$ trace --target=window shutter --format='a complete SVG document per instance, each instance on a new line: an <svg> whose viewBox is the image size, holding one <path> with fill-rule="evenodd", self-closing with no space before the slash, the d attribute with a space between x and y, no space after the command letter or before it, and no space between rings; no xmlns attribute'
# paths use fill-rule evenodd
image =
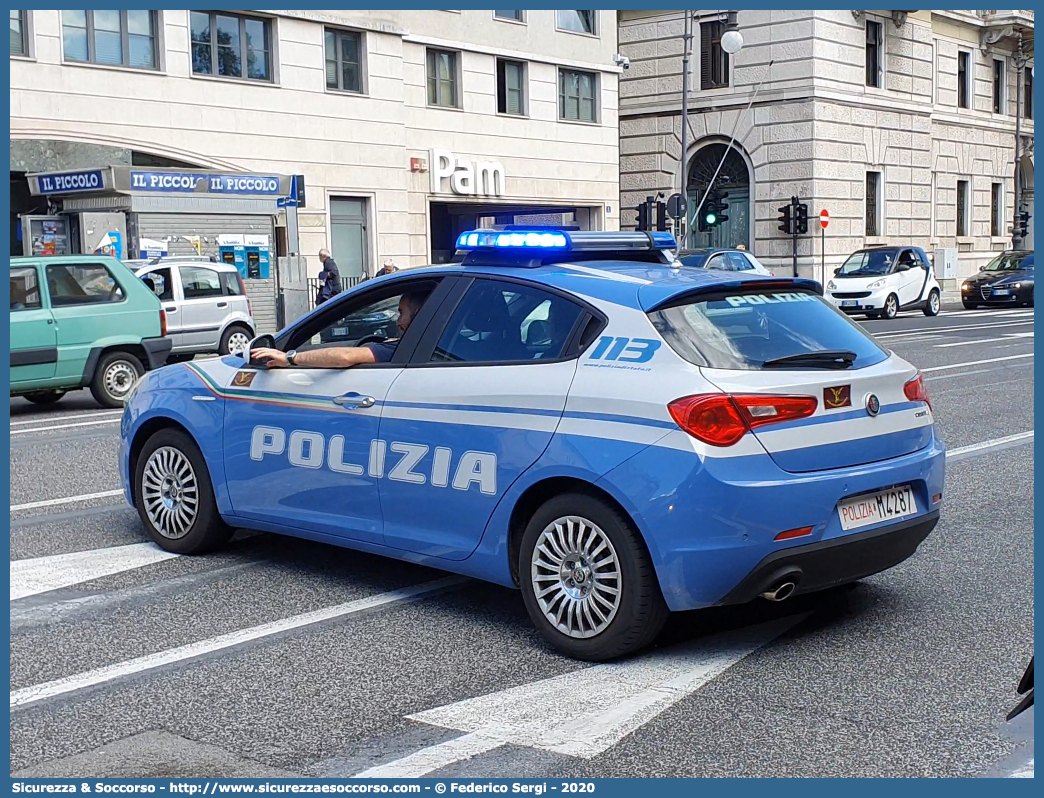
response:
<svg viewBox="0 0 1044 798"><path fill-rule="evenodd" d="M701 46L700 55L701 83L701 89L704 90L714 88L711 72L711 64L712 36L713 32L711 23L703 21L700 25Z"/></svg>

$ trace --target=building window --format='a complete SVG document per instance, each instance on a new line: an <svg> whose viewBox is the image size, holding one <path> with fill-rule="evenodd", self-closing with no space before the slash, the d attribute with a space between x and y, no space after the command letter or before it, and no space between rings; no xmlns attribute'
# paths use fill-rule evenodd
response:
<svg viewBox="0 0 1044 798"><path fill-rule="evenodd" d="M716 21L704 21L700 23L701 47L701 89L706 90L727 87L729 83L729 56L721 46L721 38L725 30L724 24Z"/></svg>
<svg viewBox="0 0 1044 798"><path fill-rule="evenodd" d="M966 109L970 107L971 86L970 53L965 51L958 51L958 80L957 84L958 100L958 107Z"/></svg>
<svg viewBox="0 0 1044 798"><path fill-rule="evenodd" d="M1024 83L1024 118L1033 120L1033 74L1031 70L1023 69Z"/></svg>
<svg viewBox="0 0 1044 798"><path fill-rule="evenodd" d="M596 11L591 10L564 11L560 10L556 12L557 16L557 25L559 29L574 32L592 34L596 34L596 24L595 19Z"/></svg>
<svg viewBox="0 0 1044 798"><path fill-rule="evenodd" d="M494 10L494 18L520 22L524 21L524 10Z"/></svg>
<svg viewBox="0 0 1044 798"><path fill-rule="evenodd" d="M876 237L881 235L880 212L880 204L882 193L881 188L882 176L880 172L870 171L866 173L866 183L865 236L870 237Z"/></svg>
<svg viewBox="0 0 1044 798"><path fill-rule="evenodd" d="M263 81L272 81L272 23L268 20L225 13L191 11L192 69L195 74Z"/></svg>
<svg viewBox="0 0 1044 798"><path fill-rule="evenodd" d="M12 10L10 12L10 55L15 56L28 56L28 46L25 21L27 12L23 10Z"/></svg>
<svg viewBox="0 0 1044 798"><path fill-rule="evenodd" d="M428 49L427 54L428 105L447 107L455 107L459 105L457 81L457 65L458 53L447 51Z"/></svg>
<svg viewBox="0 0 1044 798"><path fill-rule="evenodd" d="M1003 229L1004 209L1003 183L993 183L991 190L991 235L995 237L1000 237L1004 235Z"/></svg>
<svg viewBox="0 0 1044 798"><path fill-rule="evenodd" d="M361 62L362 38L359 33L326 29L325 34L325 51L326 85L328 89L351 92L363 92Z"/></svg>
<svg viewBox="0 0 1044 798"><path fill-rule="evenodd" d="M1004 114L1004 99L1005 77L1004 61L997 59L993 59L993 112L997 114Z"/></svg>
<svg viewBox="0 0 1044 798"><path fill-rule="evenodd" d="M866 86L880 88L882 84L883 26L880 22L868 20L865 23L866 60L865 67L866 72L865 77Z"/></svg>
<svg viewBox="0 0 1044 798"><path fill-rule="evenodd" d="M956 208L956 233L957 237L965 237L969 236L970 185L969 181L963 180L958 180L957 185Z"/></svg>
<svg viewBox="0 0 1044 798"><path fill-rule="evenodd" d="M596 115L595 89L597 78L593 73L562 69L559 74L559 111L560 119L569 121L596 122Z"/></svg>
<svg viewBox="0 0 1044 798"><path fill-rule="evenodd" d="M497 95L498 113L517 115L525 115L524 83L525 77L525 63L498 58L497 63Z"/></svg>
<svg viewBox="0 0 1044 798"><path fill-rule="evenodd" d="M63 50L65 61L151 69L157 68L156 36L156 12L145 10L122 10L104 11L77 10L62 12Z"/></svg>

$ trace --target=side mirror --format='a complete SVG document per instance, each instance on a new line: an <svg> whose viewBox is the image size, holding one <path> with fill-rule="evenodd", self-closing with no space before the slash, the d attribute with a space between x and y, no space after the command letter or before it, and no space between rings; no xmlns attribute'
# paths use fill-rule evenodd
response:
<svg viewBox="0 0 1044 798"><path fill-rule="evenodd" d="M835 268L833 272L834 276L836 276L841 272L841 268L839 267L837 268Z"/></svg>
<svg viewBox="0 0 1044 798"><path fill-rule="evenodd" d="M274 336L270 334L264 334L254 338L248 343L244 358L250 366L261 367L265 367L265 363L254 360L251 356L252 350L256 348L275 348L275 342Z"/></svg>
<svg viewBox="0 0 1044 798"><path fill-rule="evenodd" d="M903 272L907 271L911 269L911 265L908 263L899 263L897 266L897 271Z"/></svg>

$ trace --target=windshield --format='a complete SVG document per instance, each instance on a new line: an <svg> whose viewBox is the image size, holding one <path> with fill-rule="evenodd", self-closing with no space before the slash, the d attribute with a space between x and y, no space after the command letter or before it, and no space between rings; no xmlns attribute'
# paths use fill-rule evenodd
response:
<svg viewBox="0 0 1044 798"><path fill-rule="evenodd" d="M794 356L843 351L854 353L853 368L865 367L885 360L888 356L861 328L817 295L808 292L752 291L739 294L718 294L699 296L698 301L687 302L651 313L649 317L657 331L680 356L693 363L722 369L761 370L767 362L788 358L797 360L791 368L809 368L809 364Z"/></svg>
<svg viewBox="0 0 1044 798"><path fill-rule="evenodd" d="M1033 268L1033 258L1022 253L1007 253L999 256L984 267L984 271L999 272Z"/></svg>
<svg viewBox="0 0 1044 798"><path fill-rule="evenodd" d="M896 253L888 250L865 250L854 253L845 261L837 275L841 277L850 276L876 276L888 274Z"/></svg>

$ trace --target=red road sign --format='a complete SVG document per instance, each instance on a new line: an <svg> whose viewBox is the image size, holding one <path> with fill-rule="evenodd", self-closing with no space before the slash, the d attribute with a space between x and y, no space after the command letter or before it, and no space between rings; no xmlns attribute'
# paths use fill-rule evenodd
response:
<svg viewBox="0 0 1044 798"><path fill-rule="evenodd" d="M829 221L829 216L828 211L824 209L820 214L820 222L823 229L827 228Z"/></svg>

